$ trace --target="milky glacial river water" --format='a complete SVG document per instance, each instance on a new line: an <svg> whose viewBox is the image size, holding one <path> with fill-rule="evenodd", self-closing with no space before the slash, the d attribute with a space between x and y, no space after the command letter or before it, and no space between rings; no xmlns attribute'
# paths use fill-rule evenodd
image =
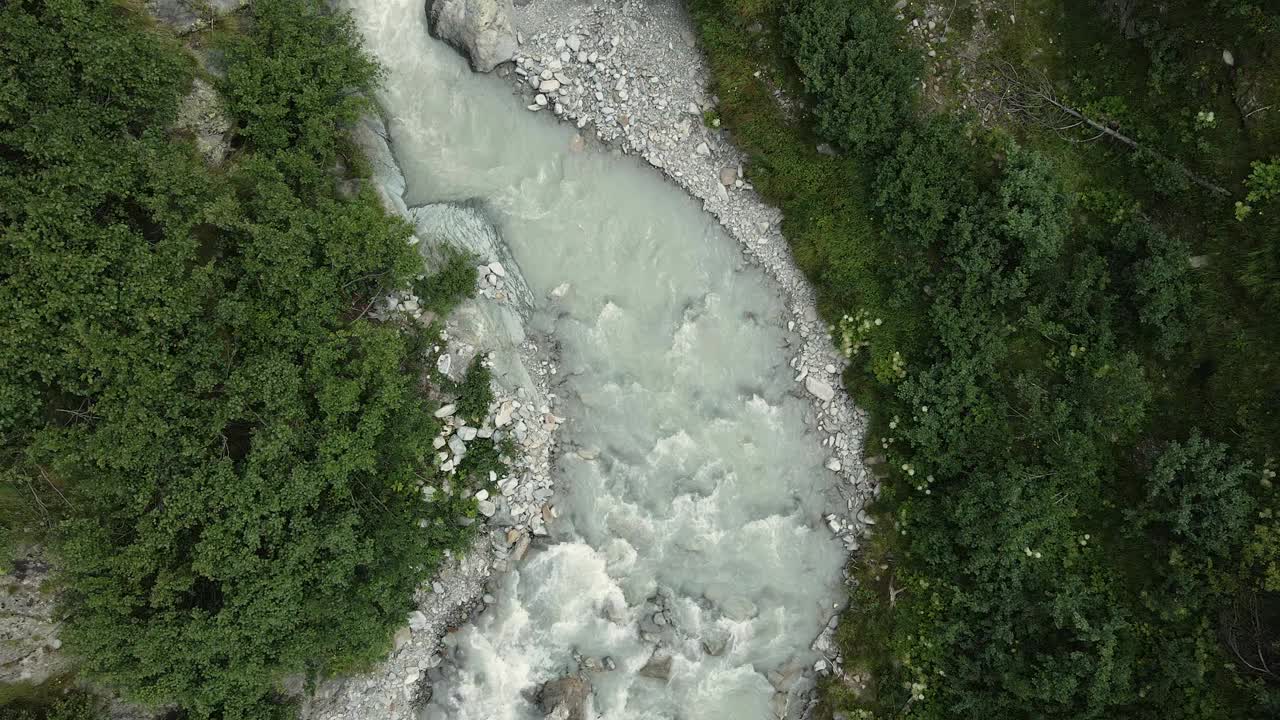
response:
<svg viewBox="0 0 1280 720"><path fill-rule="evenodd" d="M603 717L751 720L773 717L774 679L816 660L808 648L841 598L842 549L821 524L824 493L832 481L817 436L804 430L805 400L795 394L775 290L697 204L646 166L605 152L570 152L572 129L525 110L498 78L472 75L459 55L427 34L422 0L352 0L352 9L369 47L390 72L380 101L388 118L396 157L407 179L409 204L481 198L490 209L539 304L531 323L561 345L561 441L593 459L566 452L556 465L559 518L552 527L552 542L503 579L495 606L450 639L455 656L425 715L470 720L542 717L528 697L541 683L575 669L574 654L613 660L617 669L592 674L595 711ZM674 658L668 681L638 674L656 649L640 632L641 619ZM669 608L662 627L651 625L660 602ZM554 302L547 295L565 282L571 289Z"/></svg>

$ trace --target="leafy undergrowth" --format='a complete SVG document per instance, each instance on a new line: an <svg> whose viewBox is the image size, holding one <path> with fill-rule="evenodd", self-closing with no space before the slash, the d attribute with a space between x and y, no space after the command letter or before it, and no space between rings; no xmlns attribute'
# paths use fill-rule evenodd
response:
<svg viewBox="0 0 1280 720"><path fill-rule="evenodd" d="M694 0L693 11L715 75L723 124L751 157L750 180L785 213L784 229L800 264L820 291L822 312L853 361L844 381L873 417L866 455L883 480L876 533L857 559L860 581L841 629L846 675L825 682L824 711L862 718L1024 717L1261 718L1280 712L1280 678L1266 670L1280 661L1280 525L1272 482L1280 436L1277 328L1262 320L1280 287L1274 229L1252 216L1255 201L1273 214L1278 175L1265 160L1277 138L1254 126L1220 133L1197 109L1199 92L1220 98L1219 72L1197 73L1203 48L1184 48L1200 11L1183 2L1143 39L1148 84L1181 76L1165 67L1185 55L1188 80L1157 99L1099 75L1130 73L1135 64L1081 62L1082 50L1115 59L1125 41L1083 22L1084 3L994 2L1020 18L956 16L988 31L1003 61L1063 83L1062 62L1076 71L1060 96L1090 108L1131 104L1123 126L1154 146L1136 151L1106 143L1085 144L1021 121L979 126L949 103L920 104L914 78L922 61L890 2L828 0ZM1277 45L1271 17L1245 2L1217 2L1207 11L1239 13L1205 28L1233 27L1243 54ZM1234 188L1250 172L1244 209L1189 182L1184 170ZM773 101L770 85L804 87L809 113L793 119ZM1092 82L1119 100L1080 96ZM837 159L815 152L823 140L844 151ZM1186 137L1187 119L1201 126L1202 141ZM1044 52L1042 43L1067 37L1059 51Z"/></svg>
<svg viewBox="0 0 1280 720"><path fill-rule="evenodd" d="M0 720L99 720L107 715L105 705L100 698L77 687L70 676L57 676L37 685L26 682L0 685Z"/></svg>

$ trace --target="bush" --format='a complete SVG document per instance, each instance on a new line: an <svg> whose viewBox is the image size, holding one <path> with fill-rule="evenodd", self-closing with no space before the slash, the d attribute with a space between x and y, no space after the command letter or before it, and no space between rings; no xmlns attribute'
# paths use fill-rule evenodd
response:
<svg viewBox="0 0 1280 720"><path fill-rule="evenodd" d="M251 148L268 153L301 153L307 157L302 161L327 171L337 150L338 128L356 120L371 104L364 92L380 80L382 70L362 46L350 17L329 14L320 0L274 0L252 4L252 33L231 35L225 45L227 72L219 86L229 111L238 121L238 134Z"/></svg>
<svg viewBox="0 0 1280 720"><path fill-rule="evenodd" d="M1160 455L1148 479L1145 499L1131 514L1134 532L1160 530L1159 536L1198 555L1225 557L1237 548L1251 525L1255 503L1245 484L1254 475L1248 463L1230 463L1226 446L1194 433L1185 443L1171 442Z"/></svg>
<svg viewBox="0 0 1280 720"><path fill-rule="evenodd" d="M475 260L464 252L448 247L443 267L433 275L414 282L414 293L418 297L422 308L442 315L464 298L469 297L475 290L477 275Z"/></svg>
<svg viewBox="0 0 1280 720"><path fill-rule="evenodd" d="M909 126L904 129L893 153L877 166L876 205L881 211L887 232L899 242L914 244L925 250L942 237L963 210L977 203L978 189L975 179L973 151L965 135L966 129L962 122L946 116L933 116L918 128Z"/></svg>
<svg viewBox="0 0 1280 720"><path fill-rule="evenodd" d="M483 363L483 354L475 356L470 364L459 387L459 395L456 401L458 415L477 426L486 416L493 397L491 387L492 371Z"/></svg>
<svg viewBox="0 0 1280 720"><path fill-rule="evenodd" d="M1167 358L1184 348L1191 339L1191 328L1195 323L1197 312L1195 301L1193 272L1190 264L1191 248L1183 239L1163 233L1146 220L1139 218L1125 223L1118 232L1126 238L1122 242L1135 244L1140 258L1133 266L1133 291L1139 319L1151 335L1153 347Z"/></svg>
<svg viewBox="0 0 1280 720"><path fill-rule="evenodd" d="M856 153L873 157L892 147L897 135L910 124L921 63L917 54L904 52L901 27L888 0L849 2L845 0L792 0L783 15L782 26L791 55L799 69L804 86L813 99L817 129L826 139Z"/></svg>

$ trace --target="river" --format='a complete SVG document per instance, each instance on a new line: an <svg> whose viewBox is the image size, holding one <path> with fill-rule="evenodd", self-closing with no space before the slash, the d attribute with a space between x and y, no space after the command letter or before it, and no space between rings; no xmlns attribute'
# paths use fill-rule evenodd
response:
<svg viewBox="0 0 1280 720"><path fill-rule="evenodd" d="M609 152L571 150L573 131L546 113L528 113L499 79L472 74L456 52L428 36L422 0L362 0L351 7L368 46L389 71L379 102L388 118L396 158L407 180L409 205L478 198L492 214L538 304L530 323L560 346L561 443L582 451L562 454L556 465L558 519L551 528L550 542L532 552L521 568L500 578L496 601L476 623L449 636L451 661L424 714L431 718L507 720L542 717L529 697L544 682L578 669L577 656L602 664L591 676L595 710L601 717L753 720L774 717L778 694L818 657L808 649L843 597L841 569L846 553L821 522L831 482L817 434L805 431L806 400L796 395L777 290L695 202L644 164ZM671 656L669 677L651 664Z"/></svg>

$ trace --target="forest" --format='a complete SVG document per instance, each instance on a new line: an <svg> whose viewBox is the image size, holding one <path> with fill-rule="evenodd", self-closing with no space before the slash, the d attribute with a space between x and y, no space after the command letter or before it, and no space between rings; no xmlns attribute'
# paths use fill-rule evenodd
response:
<svg viewBox="0 0 1280 720"><path fill-rule="evenodd" d="M822 311L852 363L843 380L874 422L865 458L882 479L876 536L851 562L859 580L839 632L847 668L824 687L823 713L840 718L1266 718L1280 715L1280 511L1274 488L1280 432L1280 213L1280 12L1273 4L1235 0L1151 2L969 1L935 4L881 0L692 0L691 7L713 68L722 121L751 159L747 177L781 209L791 248L821 295Z"/></svg>
<svg viewBox="0 0 1280 720"><path fill-rule="evenodd" d="M80 661L80 673L136 702L173 709L191 718L287 717L281 682L360 668L383 656L412 605L412 593L449 551L462 549L473 531L456 520L476 514L474 499L463 495L465 478L489 475L498 449L469 454L450 491L424 497L421 485L440 482L433 458L439 393L463 393L468 405L488 409L486 370L459 389L423 368L433 330L409 320L373 323L368 312L375 299L413 284L426 306L443 313L475 287L471 262L451 263L438 277L424 277L408 224L387 214L371 188L360 186L361 162L345 128L371 105L366 97L382 72L361 48L350 22L315 0L281 0L257 5L244 27L231 23L210 33L223 64L211 71L133 7L105 0L21 0L0 6L0 300L6 309L0 324L0 501L6 545L42 541L57 551L62 642ZM230 156L218 167L206 166L192 138L169 130L195 75L218 87L236 123ZM83 720L102 710L92 698L4 689L3 718Z"/></svg>

